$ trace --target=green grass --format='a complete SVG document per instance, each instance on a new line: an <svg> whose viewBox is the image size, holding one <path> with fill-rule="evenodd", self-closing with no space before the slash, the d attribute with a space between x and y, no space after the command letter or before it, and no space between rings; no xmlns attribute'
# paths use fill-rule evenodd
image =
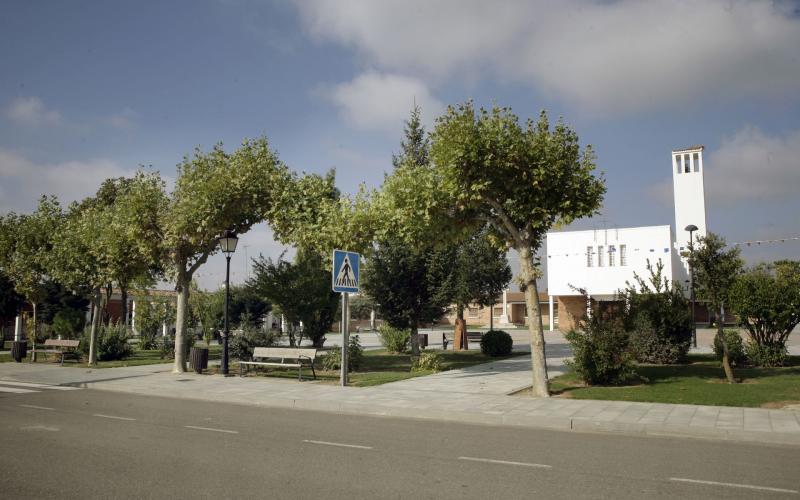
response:
<svg viewBox="0 0 800 500"><path fill-rule="evenodd" d="M727 384L722 367L711 355L690 355L688 363L683 365L640 365L636 371L643 379L634 385L615 387L586 387L573 372L551 379L551 390L557 395L579 399L609 400L748 407L779 407L788 402L800 403L800 356L791 356L786 367L774 368L734 368L734 374L740 384Z"/></svg>
<svg viewBox="0 0 800 500"><path fill-rule="evenodd" d="M409 354L395 354L382 349L365 351L362 364L358 371L350 373L350 385L360 387L374 386L420 376L429 375L434 372L427 371L411 372L411 358ZM443 370L451 370L508 358L506 357L493 358L483 355L478 349L468 351L430 351L441 354ZM297 369L271 369L267 370L259 368L257 372L251 369L250 373L260 376L266 376L286 378L297 378ZM339 379L339 371L330 371L317 369L317 379L325 383L337 383ZM310 369L303 368L303 378L311 376ZM238 373L238 365L234 365L231 369Z"/></svg>

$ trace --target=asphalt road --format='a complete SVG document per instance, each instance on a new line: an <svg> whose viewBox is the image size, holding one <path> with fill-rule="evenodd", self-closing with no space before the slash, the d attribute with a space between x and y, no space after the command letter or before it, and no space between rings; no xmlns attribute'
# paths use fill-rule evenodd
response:
<svg viewBox="0 0 800 500"><path fill-rule="evenodd" d="M284 410L149 397L90 390L54 390L16 386L41 392L0 393L0 498L203 498L382 499L405 498L423 499L610 498L800 498L800 448L679 439L584 434L385 418L347 416L308 411Z"/></svg>

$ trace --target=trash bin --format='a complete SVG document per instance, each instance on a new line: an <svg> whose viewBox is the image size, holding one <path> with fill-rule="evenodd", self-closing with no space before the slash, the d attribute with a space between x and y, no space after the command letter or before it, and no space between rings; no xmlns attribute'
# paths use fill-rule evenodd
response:
<svg viewBox="0 0 800 500"><path fill-rule="evenodd" d="M196 373L201 374L203 369L208 369L208 356L209 352L208 348L192 347L190 351L190 366Z"/></svg>
<svg viewBox="0 0 800 500"><path fill-rule="evenodd" d="M12 358L17 362L21 362L25 358L27 354L27 341L14 341L12 344L11 354Z"/></svg>
<svg viewBox="0 0 800 500"><path fill-rule="evenodd" d="M418 338L419 346L420 348L424 348L428 346L428 334L418 334Z"/></svg>

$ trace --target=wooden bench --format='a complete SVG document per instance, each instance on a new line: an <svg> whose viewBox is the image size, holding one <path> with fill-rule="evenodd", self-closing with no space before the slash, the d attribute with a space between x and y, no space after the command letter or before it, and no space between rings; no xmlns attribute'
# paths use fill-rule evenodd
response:
<svg viewBox="0 0 800 500"><path fill-rule="evenodd" d="M79 346L79 340L46 339L44 343L44 349L39 351L34 351L37 353L43 353L46 359L48 354L53 354L60 355L61 359L60 360L61 365L63 365L65 356L70 355L75 356L78 361L80 358L80 353L76 350Z"/></svg>
<svg viewBox="0 0 800 500"><path fill-rule="evenodd" d="M251 361L240 361L239 365L240 371L240 376L243 376L245 371L249 371L249 367L268 366L292 368L298 368L298 380L302 380L302 367L305 361L310 367L315 380L316 378L314 364L317 354L317 349L299 348L257 347L256 346Z"/></svg>

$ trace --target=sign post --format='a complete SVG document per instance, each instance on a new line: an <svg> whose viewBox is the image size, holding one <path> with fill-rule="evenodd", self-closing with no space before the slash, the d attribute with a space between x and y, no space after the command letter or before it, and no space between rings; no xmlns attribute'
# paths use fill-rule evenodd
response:
<svg viewBox="0 0 800 500"><path fill-rule="evenodd" d="M341 320L342 334L341 386L346 386L348 382L349 328L349 293L357 293L359 290L359 272L360 254L353 252L349 252L341 250L334 250L333 255L332 282L332 291L342 293L342 316Z"/></svg>

